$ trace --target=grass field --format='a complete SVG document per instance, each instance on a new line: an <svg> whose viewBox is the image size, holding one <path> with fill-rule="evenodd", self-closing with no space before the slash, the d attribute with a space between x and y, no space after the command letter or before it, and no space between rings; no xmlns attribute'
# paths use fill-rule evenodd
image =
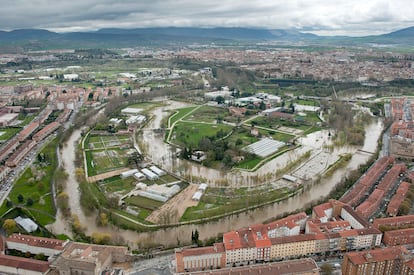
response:
<svg viewBox="0 0 414 275"><path fill-rule="evenodd" d="M168 127L170 127L177 121L181 119L187 115L197 107L195 105L194 107L190 107L178 109L176 110L177 112L170 116L169 120L169 124Z"/></svg>
<svg viewBox="0 0 414 275"><path fill-rule="evenodd" d="M10 139L15 136L18 132L22 130L22 129L17 127L15 128L1 128L0 131L1 135L0 136L0 141L6 141Z"/></svg>
<svg viewBox="0 0 414 275"><path fill-rule="evenodd" d="M125 194L129 192L134 189L136 181L133 177L129 177L124 179L118 176L110 178L104 180L102 185L101 186L107 191L105 192L111 193L120 192L121 194Z"/></svg>
<svg viewBox="0 0 414 275"><path fill-rule="evenodd" d="M185 119L187 121L201 122L214 123L216 122L218 117L225 117L228 113L227 109L215 107L207 106L202 106L194 112L187 116Z"/></svg>
<svg viewBox="0 0 414 275"><path fill-rule="evenodd" d="M200 140L204 137L210 137L214 136L221 130L225 132L226 134L230 133L233 127L223 124L213 124L215 125L210 124L198 123L180 122L174 127L174 131L172 135L171 141L189 147L197 148Z"/></svg>
<svg viewBox="0 0 414 275"><path fill-rule="evenodd" d="M160 207L163 203L163 202L158 201L150 199L145 197L139 196L132 196L124 200L127 203L136 206L140 208L146 209L152 211Z"/></svg>

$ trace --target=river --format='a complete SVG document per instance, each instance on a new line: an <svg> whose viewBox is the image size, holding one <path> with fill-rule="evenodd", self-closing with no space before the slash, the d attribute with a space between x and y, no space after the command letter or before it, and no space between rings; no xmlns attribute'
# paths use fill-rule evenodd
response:
<svg viewBox="0 0 414 275"><path fill-rule="evenodd" d="M308 203L326 196L348 172L355 169L369 159L370 155L351 147L345 150L354 154L346 167L339 169L328 179L323 179L317 184L297 195L281 202L237 215L227 217L214 222L198 225L187 225L150 232L142 233L119 229L113 226L97 227L95 223L95 217L89 217L84 215L79 203L79 193L78 184L76 180L74 163L75 157L75 148L80 140L81 130L73 131L69 140L64 146L61 152L64 167L69 176L65 192L69 193L71 211L78 216L88 235L94 232L106 232L126 241L131 248L136 248L140 246L148 246L154 244L161 244L167 246L189 243L191 239L191 231L197 228L200 234L200 239L205 239L216 236L220 233L233 230L250 225L262 222L276 216L295 211L303 207ZM189 169L196 175L202 175L214 183L215 178L224 176L235 179L240 183L240 174L228 175L222 172L196 165L183 165L176 157L172 146L164 144L162 135L156 133L152 130L144 130L143 135L145 151L153 161L162 167L170 170L179 169ZM383 126L379 119L366 127L367 133L362 151L375 152ZM183 103L171 102L171 105L154 109L154 118L147 127L151 129L159 128L162 118L168 115L168 110L184 107ZM318 132L301 141L307 146L315 146L315 142L322 142L327 134ZM58 221L50 227L55 234L64 233L69 234L68 225L64 222ZM270 169L275 169L275 163L269 163L259 169L257 173L268 173ZM241 177L248 177L247 172L243 172ZM289 159L293 155L285 157Z"/></svg>

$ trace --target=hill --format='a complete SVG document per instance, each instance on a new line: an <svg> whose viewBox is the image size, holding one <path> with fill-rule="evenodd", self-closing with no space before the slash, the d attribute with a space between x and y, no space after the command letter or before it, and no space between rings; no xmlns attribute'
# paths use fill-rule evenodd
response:
<svg viewBox="0 0 414 275"><path fill-rule="evenodd" d="M268 41L302 42L316 44L355 45L362 45L368 43L410 45L414 45L414 27L404 29L387 34L375 36L357 37L335 37L319 36L312 34L299 32L295 30L239 28L192 28L167 27L163 28L147 28L125 29L108 28L92 32L57 33L45 30L31 29L14 30L9 32L0 31L0 46L7 47L13 46L18 47L24 50L30 49L34 50L38 49L57 48L99 48L145 46L187 45L193 43L203 44L208 43L224 44L253 43Z"/></svg>

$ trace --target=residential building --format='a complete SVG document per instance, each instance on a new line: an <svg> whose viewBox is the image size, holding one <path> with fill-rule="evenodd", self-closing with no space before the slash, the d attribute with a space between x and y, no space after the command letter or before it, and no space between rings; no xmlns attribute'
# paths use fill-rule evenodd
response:
<svg viewBox="0 0 414 275"><path fill-rule="evenodd" d="M30 140L28 140L23 144L9 157L5 163L7 167L13 167L17 166L20 161L25 157L36 144L36 141Z"/></svg>
<svg viewBox="0 0 414 275"><path fill-rule="evenodd" d="M414 244L414 228L404 228L406 229L402 229L392 230L384 232L384 236L383 241L386 246L390 246L405 245Z"/></svg>
<svg viewBox="0 0 414 275"><path fill-rule="evenodd" d="M176 272L190 272L196 270L210 270L220 268L224 268L226 265L226 258L225 251L223 243L217 243L213 246L207 247L203 247L191 249L176 249L175 253L176 261Z"/></svg>
<svg viewBox="0 0 414 275"><path fill-rule="evenodd" d="M286 236L299 235L301 230L304 230L306 222L308 218L305 212L301 212L301 213L290 215L285 218L270 223L266 225L268 230L267 233L270 239L271 238Z"/></svg>
<svg viewBox="0 0 414 275"><path fill-rule="evenodd" d="M33 121L21 131L17 137L18 141L22 142L27 139L30 135L34 133L40 125L39 122L35 121Z"/></svg>
<svg viewBox="0 0 414 275"><path fill-rule="evenodd" d="M374 219L373 223L373 227L374 227L381 230L383 226L384 227L387 227L395 229L405 228L410 227L414 227L414 215L406 215L404 216L399 216L386 218L382 218Z"/></svg>
<svg viewBox="0 0 414 275"><path fill-rule="evenodd" d="M9 155L14 152L19 145L20 145L19 141L15 138L8 143L3 145L0 150L0 162L6 160Z"/></svg>
<svg viewBox="0 0 414 275"><path fill-rule="evenodd" d="M406 197L407 193L409 189L410 184L407 182L402 182L397 190L395 195L393 196L388 205L386 213L390 216L397 216L401 203L403 202Z"/></svg>
<svg viewBox="0 0 414 275"><path fill-rule="evenodd" d="M402 274L408 274L406 273L402 273L404 270L403 266L407 262L412 259L413 255L407 251L404 247L390 247L388 248L384 248L359 252L352 252L345 254L342 266L342 275L362 275L369 274L382 275L395 274L393 275Z"/></svg>
<svg viewBox="0 0 414 275"><path fill-rule="evenodd" d="M303 259L291 260L287 261L270 263L263 264L229 268L204 271L196 272L191 272L191 274L198 275L264 275L305 275L316 275L320 274L319 269L317 265L313 259L309 258L305 258Z"/></svg>
<svg viewBox="0 0 414 275"><path fill-rule="evenodd" d="M52 122L44 127L43 129L38 132L33 136L33 140L37 141L38 143L41 139L42 140L48 136L60 127L60 123L58 122Z"/></svg>

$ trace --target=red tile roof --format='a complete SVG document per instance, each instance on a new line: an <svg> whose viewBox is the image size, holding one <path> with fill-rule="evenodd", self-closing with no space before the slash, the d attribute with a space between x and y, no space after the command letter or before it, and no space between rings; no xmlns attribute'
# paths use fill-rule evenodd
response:
<svg viewBox="0 0 414 275"><path fill-rule="evenodd" d="M65 245L67 241L63 241L61 240L34 236L19 234L12 234L12 235L7 238L6 237L6 242L11 242L22 243L30 246L48 248L50 249L61 250L63 251Z"/></svg>
<svg viewBox="0 0 414 275"><path fill-rule="evenodd" d="M5 255L0 255L0 267L3 266L11 267L13 268L17 268L22 271L25 270L35 271L45 273L49 268L49 264L48 262L31 259L13 256Z"/></svg>

